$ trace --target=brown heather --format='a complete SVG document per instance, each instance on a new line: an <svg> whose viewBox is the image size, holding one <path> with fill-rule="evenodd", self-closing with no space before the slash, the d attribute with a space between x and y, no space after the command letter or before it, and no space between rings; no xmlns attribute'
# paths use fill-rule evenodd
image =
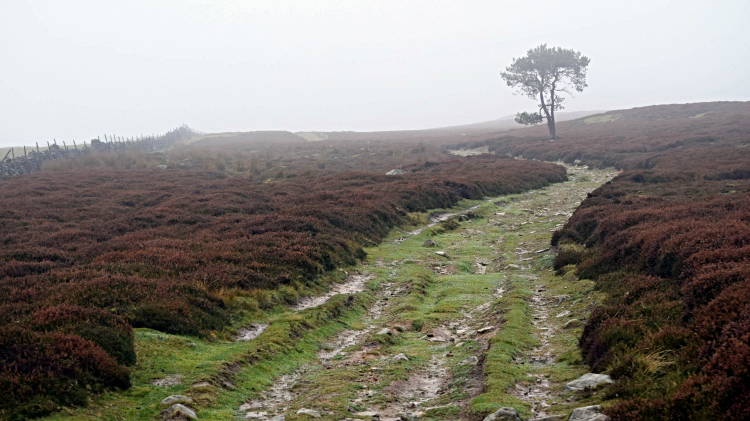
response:
<svg viewBox="0 0 750 421"><path fill-rule="evenodd" d="M556 245L574 242L586 245L586 251L561 253L555 263L558 270L568 263L578 263L579 276L595 279L598 289L608 292L609 299L593 312L580 341L588 363L597 371L607 371L619 381L608 393L622 400L608 412L616 419L636 420L728 419L743 420L750 418L750 152L745 148L725 151L699 150L658 156L648 170L634 170L624 173L592 193L566 225L553 239Z"/></svg>
<svg viewBox="0 0 750 421"><path fill-rule="evenodd" d="M0 389L11 392L0 404L0 418L21 418L49 413L61 405L84 404L88 393L129 385L127 365L135 363L132 327L146 327L177 334L202 335L222 329L230 322L231 312L215 294L219 289L272 290L280 287L302 291L315 284L321 274L341 266L352 265L365 256L362 246L379 243L394 225L408 222L408 212L453 206L460 199L519 192L566 180L565 169L555 165L488 156L410 164L408 175L392 177L351 171L261 184L246 177L228 177L223 173L192 169L136 170L94 168L37 173L0 182L0 242Z"/></svg>

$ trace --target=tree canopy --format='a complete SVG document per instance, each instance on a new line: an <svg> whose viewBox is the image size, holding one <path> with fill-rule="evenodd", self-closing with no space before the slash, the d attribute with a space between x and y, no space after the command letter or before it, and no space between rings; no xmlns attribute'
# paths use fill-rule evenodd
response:
<svg viewBox="0 0 750 421"><path fill-rule="evenodd" d="M528 51L526 56L513 59L513 63L502 72L501 76L511 88L517 88L519 93L540 101L538 113L519 112L514 119L520 124L531 125L539 123L546 119L552 141L556 138L554 111L563 109L564 98L557 93L566 93L572 96L571 89L581 93L586 86L586 79L587 69L590 59L571 49L564 49L560 47L554 47L548 48L545 43Z"/></svg>

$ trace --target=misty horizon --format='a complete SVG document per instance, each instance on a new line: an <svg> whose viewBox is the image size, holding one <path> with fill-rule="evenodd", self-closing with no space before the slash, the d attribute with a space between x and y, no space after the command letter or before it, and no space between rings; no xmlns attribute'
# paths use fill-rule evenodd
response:
<svg viewBox="0 0 750 421"><path fill-rule="evenodd" d="M53 139L80 142L108 133L126 137L164 132L184 123L205 133L267 130L304 131L370 131L413 130L464 125L495 120L522 111L534 111L536 104L505 85L498 74L529 49L543 43L577 50L591 58L587 90L566 101L566 111L611 110L663 104L717 101L745 101L750 99L750 79L719 76L750 65L750 32L741 20L750 10L744 1L726 1L719 7L692 0L677 7L663 1L607 5L584 2L541 4L532 11L521 2L439 2L395 3L277 2L270 4L235 2L138 2L116 3L9 1L0 6L0 30L5 41L0 46L5 65L0 70L1 147L40 144Z"/></svg>

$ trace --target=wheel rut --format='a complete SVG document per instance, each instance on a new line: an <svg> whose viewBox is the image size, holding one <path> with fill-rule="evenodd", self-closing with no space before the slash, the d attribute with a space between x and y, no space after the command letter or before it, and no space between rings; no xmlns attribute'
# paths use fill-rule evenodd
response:
<svg viewBox="0 0 750 421"><path fill-rule="evenodd" d="M571 181L511 197L493 199L494 213L485 216L486 221L466 221L454 232L433 235L435 247L422 247L425 237L440 222L461 212L434 213L427 226L413 230L375 249L371 253L370 264L325 295L301 300L292 310L299 311L323 304L337 294L349 294L364 291L366 282L377 281L376 299L361 318L320 346L317 358L292 373L280 377L260 397L246 400L237 410L237 419L309 418L311 410L323 419L356 420L477 419L471 408L472 398L486 392L484 366L491 339L503 330L503 316L496 308L512 290L510 280L519 279L529 284L532 292L527 301L533 346L513 358L511 364L524 365L526 376L503 392L523 403L533 419L559 414L560 386L548 369L557 362L560 351L554 344L554 338L568 319L558 306L566 297L549 290L540 271L547 272L555 251L548 246L552 232L562 226L590 190L613 176L613 172L570 166L568 170ZM422 269L430 274L430 284L416 292L416 274ZM481 203L468 209L483 211Z"/></svg>

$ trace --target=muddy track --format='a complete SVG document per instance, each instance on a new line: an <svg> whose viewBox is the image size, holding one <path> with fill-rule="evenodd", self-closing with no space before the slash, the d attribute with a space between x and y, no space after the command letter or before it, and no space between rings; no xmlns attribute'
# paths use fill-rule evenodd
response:
<svg viewBox="0 0 750 421"><path fill-rule="evenodd" d="M567 220L594 183L600 184L613 176L613 172L589 170L585 167L568 167L570 182L515 196L517 200L506 203L499 197L502 209L487 218L487 224L463 224L456 234L437 238L440 248L403 259L397 248L413 249L411 242L422 242L423 231L456 213L433 214L429 225L396 238L389 243L393 251L384 252L361 270L362 274L350 275L345 283L334 286L327 295L302 299L292 310L299 311L323 304L337 294L349 294L363 291L367 282L374 279L380 282L376 300L355 327L341 331L318 351L317 358L290 375L280 377L260 398L248 400L237 411L238 418L265 420L276 416L305 417L305 409L312 409L324 419L353 419L408 420L426 417L433 419L477 419L469 410L471 399L484 391L484 362L490 339L502 329L502 316L493 311L493 303L503 300L510 277L525 279L534 289L528 300L532 325L531 334L538 344L523 355L517 356L512 364L528 365L527 380L518 382L505 392L528 405L532 419L555 415L560 386L549 379L549 367L557 361L559 351L550 343L565 321L565 313L556 308L567 296L550 294L539 275L539 261L552 253L549 248L550 234ZM460 263L451 260L451 255L464 255L478 244L491 247L491 252L473 253L467 260L471 277L481 277L488 286L485 292L469 294L465 301L472 304L456 311L459 316L420 332L399 322L405 297L413 293L406 270L410 265L428 268L437 279L428 289L440 288L441 283L457 279ZM348 397L347 415L342 417L322 404L315 382L328 375L350 378L335 394ZM409 368L400 374L396 368L399 363ZM503 240L508 236L514 236L512 241ZM578 185L582 180L590 183Z"/></svg>

